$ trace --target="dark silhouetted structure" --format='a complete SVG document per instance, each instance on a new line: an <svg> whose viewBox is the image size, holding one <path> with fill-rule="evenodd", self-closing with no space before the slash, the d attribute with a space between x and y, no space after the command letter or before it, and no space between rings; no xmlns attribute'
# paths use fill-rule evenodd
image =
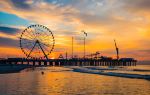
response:
<svg viewBox="0 0 150 95"><path fill-rule="evenodd" d="M0 64L7 64L9 65L18 64L20 65L25 64L29 66L38 66L36 67L41 66L136 66L136 62L138 62L132 58L123 58L119 60L112 59L111 57L106 57L102 56L98 59L78 59L80 58L76 59L78 58L74 59L47 59L49 60L41 59L30 59L18 58L14 58L2 59L0 60Z"/></svg>

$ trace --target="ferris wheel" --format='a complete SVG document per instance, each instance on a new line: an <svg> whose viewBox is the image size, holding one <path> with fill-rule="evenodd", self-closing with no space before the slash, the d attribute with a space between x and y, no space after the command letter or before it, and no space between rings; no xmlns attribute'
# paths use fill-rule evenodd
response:
<svg viewBox="0 0 150 95"><path fill-rule="evenodd" d="M42 25L36 24L37 25L32 25L26 28L22 33L20 39L20 47L22 51L27 57L27 58L36 59L46 59L44 58L48 59L48 55L53 51L55 42L53 34L50 29L49 29L46 27Z"/></svg>

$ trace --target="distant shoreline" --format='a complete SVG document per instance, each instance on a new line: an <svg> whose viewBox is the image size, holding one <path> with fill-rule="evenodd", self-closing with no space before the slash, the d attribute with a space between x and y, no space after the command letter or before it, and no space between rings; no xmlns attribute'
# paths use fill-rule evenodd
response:
<svg viewBox="0 0 150 95"><path fill-rule="evenodd" d="M150 65L150 61L137 61L137 65Z"/></svg>

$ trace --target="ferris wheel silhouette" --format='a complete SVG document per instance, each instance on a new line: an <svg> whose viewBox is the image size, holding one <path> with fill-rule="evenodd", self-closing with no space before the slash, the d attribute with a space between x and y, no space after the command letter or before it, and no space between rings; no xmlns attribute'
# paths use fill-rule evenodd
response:
<svg viewBox="0 0 150 95"><path fill-rule="evenodd" d="M31 25L24 30L21 35L20 40L20 47L22 51L26 56L27 58L38 59L44 59L44 58L48 59L48 55L53 51L55 43L55 41L53 33L52 34L51 30L44 26L43 25L35 24L36 25Z"/></svg>

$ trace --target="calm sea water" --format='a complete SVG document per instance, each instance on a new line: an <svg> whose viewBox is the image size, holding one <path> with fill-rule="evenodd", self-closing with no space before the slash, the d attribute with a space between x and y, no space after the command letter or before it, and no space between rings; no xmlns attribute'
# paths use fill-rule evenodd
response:
<svg viewBox="0 0 150 95"><path fill-rule="evenodd" d="M61 67L47 67L45 68L41 68L31 69L25 70L19 73L5 74L0 74L0 95L150 95L150 81L142 79L137 79L123 78L110 76L106 76L93 74L82 73L74 72L70 71L70 69ZM43 75L42 76L41 72L44 71Z"/></svg>

